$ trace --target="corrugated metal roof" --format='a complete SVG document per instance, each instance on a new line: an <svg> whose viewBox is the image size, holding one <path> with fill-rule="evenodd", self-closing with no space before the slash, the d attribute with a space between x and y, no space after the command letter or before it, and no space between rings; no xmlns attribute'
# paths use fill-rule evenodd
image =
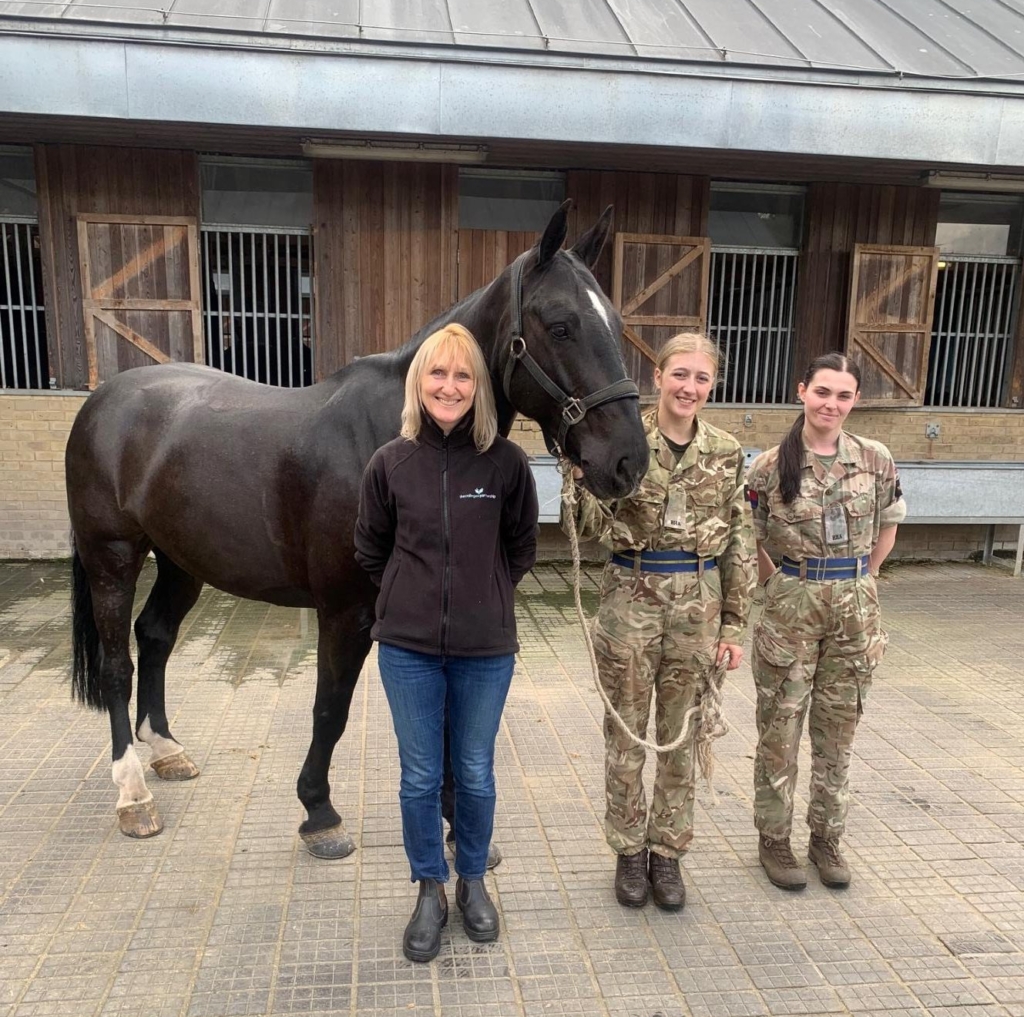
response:
<svg viewBox="0 0 1024 1017"><path fill-rule="evenodd" d="M673 61L697 66L743 65L946 78L953 89L958 78L1024 81L1024 0L573 0L327 0L70 0L66 4L41 0L0 0L0 19L47 23L48 30L83 30L84 22L136 30L151 39L153 29L245 33L245 45L278 43L286 36L294 47L332 40L441 46L467 49L530 50L542 53ZM507 52L491 59L514 60Z"/></svg>

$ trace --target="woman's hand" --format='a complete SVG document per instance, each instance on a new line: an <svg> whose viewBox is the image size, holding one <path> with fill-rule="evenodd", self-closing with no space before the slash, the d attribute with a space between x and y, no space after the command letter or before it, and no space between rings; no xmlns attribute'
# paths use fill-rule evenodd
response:
<svg viewBox="0 0 1024 1017"><path fill-rule="evenodd" d="M578 466L573 465L572 470L572 476L574 480L581 480L584 476L584 471Z"/></svg>
<svg viewBox="0 0 1024 1017"><path fill-rule="evenodd" d="M740 665L744 656L744 652L743 647L737 644L726 643L724 641L719 643L716 659L716 666L721 666L723 659L728 652L730 659L726 669L730 671L737 669Z"/></svg>

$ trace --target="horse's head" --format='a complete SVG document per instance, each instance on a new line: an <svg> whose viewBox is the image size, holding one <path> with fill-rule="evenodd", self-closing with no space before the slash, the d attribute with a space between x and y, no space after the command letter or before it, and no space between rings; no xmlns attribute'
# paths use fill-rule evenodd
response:
<svg viewBox="0 0 1024 1017"><path fill-rule="evenodd" d="M600 498L619 498L634 490L647 469L649 451L640 415L637 388L628 380L621 348L622 321L591 273L609 233L612 209L608 207L595 225L579 237L572 249L562 252L571 202L566 201L552 218L539 242L512 266L509 330L498 348L504 393L515 409L540 423L548 448L560 447L572 462L584 470L584 485Z"/></svg>

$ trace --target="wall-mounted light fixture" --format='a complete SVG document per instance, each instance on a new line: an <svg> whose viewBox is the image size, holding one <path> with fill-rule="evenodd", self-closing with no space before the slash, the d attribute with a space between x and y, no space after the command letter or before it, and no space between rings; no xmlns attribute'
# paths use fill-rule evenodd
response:
<svg viewBox="0 0 1024 1017"><path fill-rule="evenodd" d="M1024 176L1004 175L982 172L957 172L931 171L923 175L923 185L953 191L971 191L1013 193L1024 193Z"/></svg>
<svg viewBox="0 0 1024 1017"><path fill-rule="evenodd" d="M303 139L302 149L307 157L367 160L463 164L478 164L487 161L488 147L481 145L442 144L415 142L355 140L316 138Z"/></svg>

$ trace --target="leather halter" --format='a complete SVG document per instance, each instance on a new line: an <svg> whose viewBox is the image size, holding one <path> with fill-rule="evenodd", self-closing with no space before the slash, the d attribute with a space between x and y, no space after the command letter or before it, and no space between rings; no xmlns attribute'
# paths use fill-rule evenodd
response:
<svg viewBox="0 0 1024 1017"><path fill-rule="evenodd" d="M571 397L551 379L529 353L522 332L522 279L527 251L513 262L511 280L511 298L512 338L502 378L504 394L511 404L510 385L516 365L521 363L533 378L554 401L562 412L557 435L553 443L544 433L545 443L550 453L557 457L561 455L569 428L581 422L588 411L604 404L626 398L639 399L639 389L630 379L624 378L581 398Z"/></svg>

